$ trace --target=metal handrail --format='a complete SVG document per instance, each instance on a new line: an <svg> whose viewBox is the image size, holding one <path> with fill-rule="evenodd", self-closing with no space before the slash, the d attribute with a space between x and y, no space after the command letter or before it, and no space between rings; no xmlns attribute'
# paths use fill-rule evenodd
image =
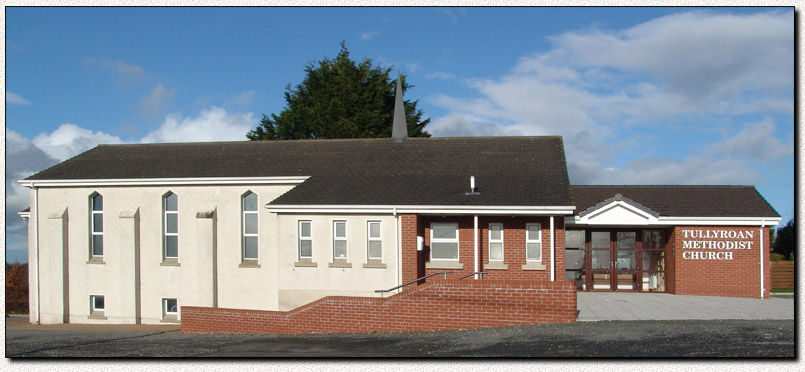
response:
<svg viewBox="0 0 805 372"><path fill-rule="evenodd" d="M438 271L440 272L435 272L419 278L405 283L389 289L385 290L375 290L376 293L383 293L392 291L417 282L438 274L443 274L445 275L445 279L447 279L447 274L451 274L454 272L450 271Z"/></svg>
<svg viewBox="0 0 805 372"><path fill-rule="evenodd" d="M455 280L461 280L465 278L473 275L478 274L480 275L480 279L483 279L483 275L486 274L488 274L488 272L484 271L476 271L478 272L473 272L460 277Z"/></svg>

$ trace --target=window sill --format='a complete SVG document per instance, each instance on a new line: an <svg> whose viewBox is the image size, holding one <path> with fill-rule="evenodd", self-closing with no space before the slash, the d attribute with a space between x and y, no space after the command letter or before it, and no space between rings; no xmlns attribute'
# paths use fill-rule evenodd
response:
<svg viewBox="0 0 805 372"><path fill-rule="evenodd" d="M369 259L368 262L363 264L363 268L371 268L384 269L386 268L386 264L385 264L379 259Z"/></svg>
<svg viewBox="0 0 805 372"><path fill-rule="evenodd" d="M103 256L92 256L87 262L87 264L97 264L104 265L105 263L103 259Z"/></svg>
<svg viewBox="0 0 805 372"><path fill-rule="evenodd" d="M178 263L178 258L164 258L160 265L163 266L180 266L179 261Z"/></svg>
<svg viewBox="0 0 805 372"><path fill-rule="evenodd" d="M334 262L329 263L327 267L334 268L351 268L352 264L347 262L345 259L335 259Z"/></svg>
<svg viewBox="0 0 805 372"><path fill-rule="evenodd" d="M257 260L243 260L239 265L240 268L259 268L261 267Z"/></svg>
<svg viewBox="0 0 805 372"><path fill-rule="evenodd" d="M93 312L86 318L91 319L102 320L106 320L107 318L103 312Z"/></svg>
<svg viewBox="0 0 805 372"><path fill-rule="evenodd" d="M526 264L522 265L522 270L529 270L542 271L546 270L546 266L541 263L542 262L538 262L534 261L536 262L527 262Z"/></svg>
<svg viewBox="0 0 805 372"><path fill-rule="evenodd" d="M464 267L463 263L456 261L432 261L426 262L425 269L463 269Z"/></svg>
<svg viewBox="0 0 805 372"><path fill-rule="evenodd" d="M484 264L483 267L486 270L507 270L509 266L505 263L501 261L492 261Z"/></svg>
<svg viewBox="0 0 805 372"><path fill-rule="evenodd" d="M317 267L317 263L313 262L311 258L300 258L299 261L294 263L295 268L296 267Z"/></svg>

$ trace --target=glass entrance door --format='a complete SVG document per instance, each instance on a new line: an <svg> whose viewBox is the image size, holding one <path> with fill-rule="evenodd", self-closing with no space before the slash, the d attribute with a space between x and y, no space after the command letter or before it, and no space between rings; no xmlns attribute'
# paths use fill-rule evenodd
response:
<svg viewBox="0 0 805 372"><path fill-rule="evenodd" d="M590 255L590 266L591 289L596 290L610 290L614 289L613 284L613 270L612 247L610 236L610 232L606 231L602 232L596 231L591 232Z"/></svg>
<svg viewBox="0 0 805 372"><path fill-rule="evenodd" d="M634 290L638 289L637 271L637 232L633 231L616 231L615 257L613 278L614 280L613 287L618 290Z"/></svg>

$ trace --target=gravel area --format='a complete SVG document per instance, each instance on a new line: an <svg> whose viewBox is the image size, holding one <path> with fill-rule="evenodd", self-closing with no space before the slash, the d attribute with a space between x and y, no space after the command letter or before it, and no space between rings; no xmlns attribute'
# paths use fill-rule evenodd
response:
<svg viewBox="0 0 805 372"><path fill-rule="evenodd" d="M795 320L677 320L672 321L604 321L431 332L348 334L280 335L217 335L183 334L172 328L121 330L88 329L65 324L59 330L45 326L6 326L6 357L318 357L778 357L795 358Z"/></svg>

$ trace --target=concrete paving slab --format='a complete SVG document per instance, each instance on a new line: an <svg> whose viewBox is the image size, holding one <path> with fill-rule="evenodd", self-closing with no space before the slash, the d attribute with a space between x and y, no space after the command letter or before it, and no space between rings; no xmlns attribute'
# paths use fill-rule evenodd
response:
<svg viewBox="0 0 805 372"><path fill-rule="evenodd" d="M577 295L578 321L609 320L679 320L702 319L712 320L717 319L794 319L794 296L774 296L769 299L757 299L705 296L697 296L675 295L663 293L605 292L579 292Z"/></svg>

